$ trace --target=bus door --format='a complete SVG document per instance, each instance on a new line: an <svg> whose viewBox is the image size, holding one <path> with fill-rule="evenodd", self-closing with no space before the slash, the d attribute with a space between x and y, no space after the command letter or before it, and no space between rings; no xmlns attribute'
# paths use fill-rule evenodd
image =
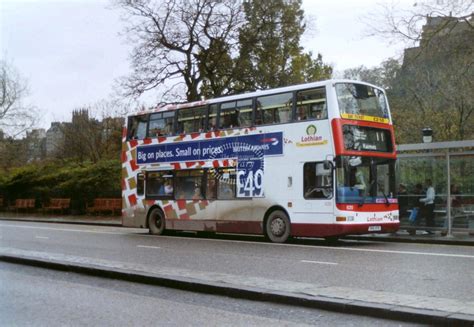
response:
<svg viewBox="0 0 474 327"><path fill-rule="evenodd" d="M295 220L301 222L310 223L314 222L327 223L333 223L333 217L334 207L333 192L334 188L333 167L332 163L328 161L316 161L312 162L304 162L301 169L301 175L302 187L295 191L301 193L295 197L294 206Z"/></svg>

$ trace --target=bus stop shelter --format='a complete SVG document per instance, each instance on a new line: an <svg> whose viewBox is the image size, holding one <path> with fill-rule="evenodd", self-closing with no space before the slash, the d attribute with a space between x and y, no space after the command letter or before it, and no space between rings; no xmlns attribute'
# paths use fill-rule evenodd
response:
<svg viewBox="0 0 474 327"><path fill-rule="evenodd" d="M401 229L405 229L411 232L422 230L441 233L450 237L455 233L468 233L474 236L474 140L428 143L408 144L398 145L397 149L398 153L397 170L398 174L399 196ZM435 227L426 228L426 222L423 210L423 204L418 200L426 195L427 180L431 180L436 193L435 200ZM414 221L410 217L413 211L419 211L418 215ZM418 190L422 190L421 195Z"/></svg>

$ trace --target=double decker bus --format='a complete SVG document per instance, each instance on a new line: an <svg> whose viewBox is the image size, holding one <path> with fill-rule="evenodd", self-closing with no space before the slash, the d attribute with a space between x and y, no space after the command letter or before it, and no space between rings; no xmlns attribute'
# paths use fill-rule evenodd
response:
<svg viewBox="0 0 474 327"><path fill-rule="evenodd" d="M221 233L262 234L271 242L284 242L290 237L312 237L335 238L350 234L384 233L398 231L399 219L395 180L395 167L396 153L393 127L386 97L382 89L364 82L347 80L328 80L183 104L168 105L129 116L123 133L122 172L123 207L123 226L149 228L151 234L161 234L166 230L204 231Z"/></svg>

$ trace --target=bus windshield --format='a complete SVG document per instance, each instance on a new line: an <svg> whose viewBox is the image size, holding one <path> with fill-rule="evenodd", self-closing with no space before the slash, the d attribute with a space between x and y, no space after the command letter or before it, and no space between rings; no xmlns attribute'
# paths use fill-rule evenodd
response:
<svg viewBox="0 0 474 327"><path fill-rule="evenodd" d="M351 157L347 156L343 156L336 159L337 199L337 203L357 203L361 205L369 203L395 203L395 160L379 158L355 156Z"/></svg>
<svg viewBox="0 0 474 327"><path fill-rule="evenodd" d="M367 85L351 83L337 83L335 87L340 111L341 114L363 115L388 119L389 118L388 111L388 107L384 93L380 90Z"/></svg>

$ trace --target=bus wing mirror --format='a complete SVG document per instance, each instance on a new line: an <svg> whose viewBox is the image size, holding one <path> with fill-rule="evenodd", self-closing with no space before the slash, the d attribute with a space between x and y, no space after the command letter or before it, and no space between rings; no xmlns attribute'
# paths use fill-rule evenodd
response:
<svg viewBox="0 0 474 327"><path fill-rule="evenodd" d="M320 163L317 164L315 170L316 176L327 176L332 174L332 164L328 161L326 165L326 162Z"/></svg>

